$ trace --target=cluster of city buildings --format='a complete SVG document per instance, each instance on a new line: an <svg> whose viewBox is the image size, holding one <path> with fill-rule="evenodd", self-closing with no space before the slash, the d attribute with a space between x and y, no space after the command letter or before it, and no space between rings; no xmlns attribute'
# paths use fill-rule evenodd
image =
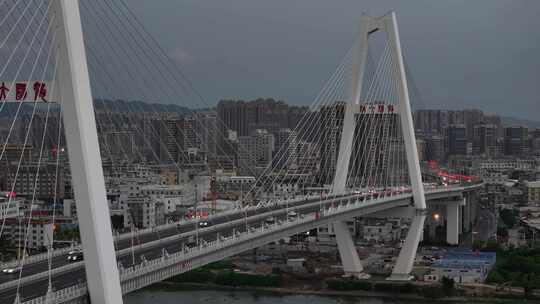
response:
<svg viewBox="0 0 540 304"><path fill-rule="evenodd" d="M504 125L501 117L494 115L486 115L480 110L461 110L457 111L445 110L417 110L414 114L414 120L417 138L419 139L419 155L421 159L432 160L457 166L466 159L485 158L499 163L499 160L521 158L529 159L540 156L540 129L530 129L526 126L520 125Z"/></svg>
<svg viewBox="0 0 540 304"><path fill-rule="evenodd" d="M510 227L499 219L497 226L503 230L510 229L510 234L494 236L500 244L506 242L518 246L537 242L536 236L540 228L540 199L538 195L540 190L540 129L528 127L524 125L505 125L500 116L484 114L481 110L463 110L459 111L439 110L419 110L415 112L415 125L418 142L420 159L434 172L444 170L458 173L462 176L473 176L484 182L484 187L480 194L482 206L493 211L497 215L502 211L515 216L516 227Z"/></svg>

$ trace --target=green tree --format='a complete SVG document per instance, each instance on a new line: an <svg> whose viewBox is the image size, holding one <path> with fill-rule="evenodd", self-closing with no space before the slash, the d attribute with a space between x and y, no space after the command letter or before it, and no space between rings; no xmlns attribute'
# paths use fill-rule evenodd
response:
<svg viewBox="0 0 540 304"><path fill-rule="evenodd" d="M485 245L483 249L483 251L497 251L498 247L499 246L497 241L495 240L488 240Z"/></svg>
<svg viewBox="0 0 540 304"><path fill-rule="evenodd" d="M498 227L497 230L497 236L500 238L505 239L509 237L509 233L507 228L503 227Z"/></svg>
<svg viewBox="0 0 540 304"><path fill-rule="evenodd" d="M494 283L498 284L506 282L502 274L498 271L494 269L488 274L487 281L490 283Z"/></svg>
<svg viewBox="0 0 540 304"><path fill-rule="evenodd" d="M441 280L442 288L446 296L451 296L454 294L455 286L455 281L451 278L444 276Z"/></svg>
<svg viewBox="0 0 540 304"><path fill-rule="evenodd" d="M481 240L474 240L473 244L472 245L472 249L474 250L478 250L482 249L485 245L485 242Z"/></svg>
<svg viewBox="0 0 540 304"><path fill-rule="evenodd" d="M499 215L500 218L507 227L511 229L512 228L517 224L517 216L516 211L508 209L502 209L504 210L500 210Z"/></svg>

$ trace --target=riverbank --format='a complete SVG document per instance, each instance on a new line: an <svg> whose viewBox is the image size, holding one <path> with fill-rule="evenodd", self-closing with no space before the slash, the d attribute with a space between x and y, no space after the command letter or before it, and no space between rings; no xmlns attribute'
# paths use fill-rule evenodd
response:
<svg viewBox="0 0 540 304"><path fill-rule="evenodd" d="M207 283L189 283L167 282L160 282L149 287L145 290L150 290L170 292L195 291L208 290L233 292L231 291L248 292L253 292L259 295L277 296L294 295L314 295L324 297L334 297L354 299L355 298L367 298L393 300L399 300L400 302L415 303L427 303L435 301L442 303L498 303L502 304L533 303L540 303L540 301L533 300L517 299L488 298L474 297L449 297L432 299L413 294L393 293L369 291L358 290L350 291L320 290L277 287L259 287L229 286Z"/></svg>

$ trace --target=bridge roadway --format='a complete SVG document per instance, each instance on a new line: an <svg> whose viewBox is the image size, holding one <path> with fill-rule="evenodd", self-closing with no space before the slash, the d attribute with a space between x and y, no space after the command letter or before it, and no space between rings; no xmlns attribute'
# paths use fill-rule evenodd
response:
<svg viewBox="0 0 540 304"><path fill-rule="evenodd" d="M262 213L282 208L293 207L303 204L315 202L320 200L320 196L312 197L314 196L291 200L288 204L276 204L254 208L248 208L247 210L237 209L232 212L224 212L213 215L208 219L212 225L221 224L230 221L237 220L246 216L250 217ZM196 220L189 220L187 221L182 221L177 224L170 225L170 224L141 232L135 232L133 235L133 241L135 246L195 230L198 223ZM48 261L46 258L33 263L26 263L23 269L22 277L29 276L38 273L48 271ZM132 247L132 238L131 233L127 233L115 239L115 249L118 251ZM71 263L67 260L68 252L55 256L52 260L52 268L57 268ZM0 286L4 283L11 281L19 277L17 273L12 275L4 275L0 276ZM123 266L130 266L129 262ZM204 232L203 227L200 232ZM2 267L7 268L8 266Z"/></svg>
<svg viewBox="0 0 540 304"><path fill-rule="evenodd" d="M285 221L287 212L293 210L302 215L318 212L322 208L335 207L336 200L352 199L356 198L363 199L365 195L353 194L348 194L334 197L328 197L321 201L320 197L314 197L291 200L287 204L283 203L216 215L211 218L212 226L198 229L199 239L203 242L210 242L216 240L218 233L222 236L232 236L233 231L242 232L246 230L246 223L250 230L261 228L266 218L273 215L278 221ZM196 232L197 221L187 221L176 225L167 225L152 232L142 233L138 239L138 244L131 249L131 237L120 238L116 243L118 261L124 268L133 265L133 257L137 265L144 258L150 260L162 257L162 247L170 254L182 251L189 238L193 239ZM47 289L47 260L37 262L24 266L23 281L19 290L22 299L29 299L44 295ZM53 268L58 269L69 267L69 270L53 274L53 290L59 290L81 282L85 281L84 262L79 262L71 264L67 261L67 254L57 256L53 260ZM16 293L16 286L8 286L10 281L17 280L17 276L3 275L0 284L0 303L12 303ZM461 195L463 188L446 188L442 190L427 191L428 200L447 199L452 196ZM410 195L400 195L399 199L402 205L408 205L411 200ZM35 279L28 278L29 276L36 277L36 275L40 277ZM392 196L384 201L391 202Z"/></svg>

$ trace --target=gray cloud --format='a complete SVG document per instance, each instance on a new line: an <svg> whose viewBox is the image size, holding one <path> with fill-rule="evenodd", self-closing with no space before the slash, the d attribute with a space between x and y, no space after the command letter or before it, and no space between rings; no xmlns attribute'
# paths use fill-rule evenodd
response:
<svg viewBox="0 0 540 304"><path fill-rule="evenodd" d="M252 98L262 96L282 98L291 103L309 104L353 41L361 12L366 9L372 14L382 14L391 9L396 10L407 61L426 106L449 108L478 107L490 112L536 119L540 113L540 58L540 2L528 0L447 0L443 1L423 0L398 1L382 0L275 0L271 1L255 0L163 0L157 1L131 0L127 2L175 60L189 60L184 70L207 99L214 102L221 98Z"/></svg>

